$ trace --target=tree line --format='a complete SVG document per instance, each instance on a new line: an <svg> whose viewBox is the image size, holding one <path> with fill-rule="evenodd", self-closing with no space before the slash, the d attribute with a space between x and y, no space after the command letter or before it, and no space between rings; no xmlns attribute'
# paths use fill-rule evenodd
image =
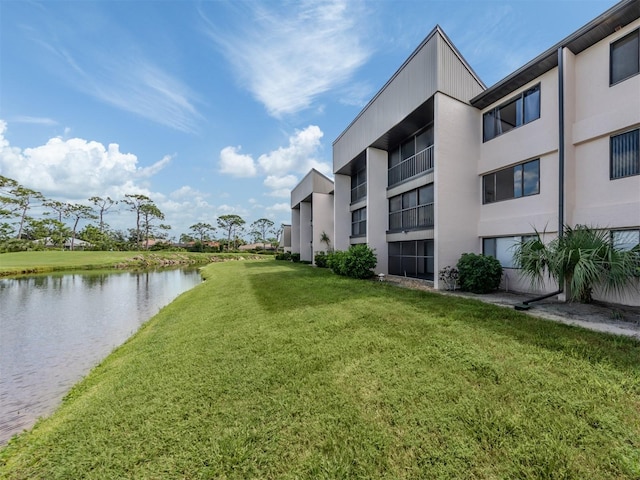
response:
<svg viewBox="0 0 640 480"><path fill-rule="evenodd" d="M0 175L0 251L15 251L46 246L50 247L74 249L80 239L93 250L131 250L173 248L186 248L199 251L232 250L245 243L246 234L256 243L275 244L283 227L275 230L273 221L266 218L257 220L245 228L246 221L238 215L230 214L217 217L215 226L209 223L199 222L189 227L189 233L181 233L179 243L172 242L169 237L170 225L164 223L165 215L151 198L142 194L127 194L121 199L95 196L82 203L63 202L45 197L42 193L24 186L12 179ZM130 229L123 230L112 229L106 221L106 216L117 211L131 213L135 221ZM218 230L223 234L222 238L217 239L213 236Z"/></svg>

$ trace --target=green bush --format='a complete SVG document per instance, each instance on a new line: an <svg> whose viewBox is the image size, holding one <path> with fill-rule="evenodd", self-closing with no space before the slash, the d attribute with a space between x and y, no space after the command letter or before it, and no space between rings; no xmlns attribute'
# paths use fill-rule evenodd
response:
<svg viewBox="0 0 640 480"><path fill-rule="evenodd" d="M300 253L291 253L291 261L295 263L296 263L300 262Z"/></svg>
<svg viewBox="0 0 640 480"><path fill-rule="evenodd" d="M327 268L328 264L328 258L327 254L323 251L321 251L316 253L314 257L315 265L320 268Z"/></svg>
<svg viewBox="0 0 640 480"><path fill-rule="evenodd" d="M459 273L459 284L461 289L475 293L488 293L497 289L499 286L502 275L502 267L497 259L491 256L479 255L471 253L463 253L457 264L457 269Z"/></svg>
<svg viewBox="0 0 640 480"><path fill-rule="evenodd" d="M327 256L327 264L332 270L336 274L353 278L362 279L373 277L374 273L373 270L377 264L377 259L374 251L365 244L352 245L347 251L334 251Z"/></svg>
<svg viewBox="0 0 640 480"><path fill-rule="evenodd" d="M278 253L275 255L275 259L278 260L291 261L291 253L289 252L280 252L282 253Z"/></svg>

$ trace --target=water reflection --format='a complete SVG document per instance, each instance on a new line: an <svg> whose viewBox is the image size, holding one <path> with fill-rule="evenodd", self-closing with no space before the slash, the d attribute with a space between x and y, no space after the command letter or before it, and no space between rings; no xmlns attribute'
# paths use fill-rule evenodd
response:
<svg viewBox="0 0 640 480"><path fill-rule="evenodd" d="M85 375L117 346L121 344L147 320L181 293L200 283L201 278L196 268L146 272L96 273L82 273L36 276L11 279L0 279L0 444L4 444L14 434L32 425L38 417L50 414L70 387Z"/></svg>

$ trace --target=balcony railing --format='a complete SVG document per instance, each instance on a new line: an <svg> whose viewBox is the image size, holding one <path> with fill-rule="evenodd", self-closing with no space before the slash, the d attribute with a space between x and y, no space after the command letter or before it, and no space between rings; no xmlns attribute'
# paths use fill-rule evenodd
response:
<svg viewBox="0 0 640 480"><path fill-rule="evenodd" d="M351 203L354 203L359 200L366 197L367 192L366 183L363 183L351 189Z"/></svg>
<svg viewBox="0 0 640 480"><path fill-rule="evenodd" d="M396 165L388 169L388 186L392 186L421 173L429 171L434 168L434 162L433 145L432 145Z"/></svg>
<svg viewBox="0 0 640 480"><path fill-rule="evenodd" d="M420 228L429 228L434 226L434 210L433 203L393 212L389 214L389 231L397 231Z"/></svg>

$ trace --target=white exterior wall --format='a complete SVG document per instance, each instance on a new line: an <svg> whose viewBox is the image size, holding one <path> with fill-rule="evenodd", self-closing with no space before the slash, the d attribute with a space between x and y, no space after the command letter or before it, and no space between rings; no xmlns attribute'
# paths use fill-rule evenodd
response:
<svg viewBox="0 0 640 480"><path fill-rule="evenodd" d="M351 222L350 204L351 192L351 178L347 175L335 174L334 179L335 184L334 197L334 248L337 250L347 250L350 244Z"/></svg>
<svg viewBox="0 0 640 480"><path fill-rule="evenodd" d="M333 216L334 204L334 197L332 194L314 193L312 195L313 223L313 255L315 258L315 253L322 251L327 252L329 248L333 248L334 238L334 220ZM322 233L326 233L330 240L329 246L325 243L321 241Z"/></svg>
<svg viewBox="0 0 640 480"><path fill-rule="evenodd" d="M455 266L462 253L469 252L476 252L478 248L477 225L480 200L480 188L476 171L480 116L478 110L443 94L436 94L435 100L434 159L434 213L435 217L434 236L435 240L434 277L434 286L439 289L438 271L448 265Z"/></svg>
<svg viewBox="0 0 640 480"><path fill-rule="evenodd" d="M312 228L312 207L311 202L300 202L300 259L303 261L313 261Z"/></svg>
<svg viewBox="0 0 640 480"><path fill-rule="evenodd" d="M377 256L377 265L375 269L375 273L388 273L388 248L386 240L386 234L388 222L388 202L386 194L388 171L388 155L386 151L373 148L367 148L367 242L370 248L374 249Z"/></svg>
<svg viewBox="0 0 640 480"><path fill-rule="evenodd" d="M575 202L574 223L614 228L627 227L640 228L640 175L610 180L610 136L628 130L640 127L640 74L609 87L609 58L610 44L640 26L640 19L598 43L575 58L575 123L569 133L575 146Z"/></svg>
<svg viewBox="0 0 640 480"><path fill-rule="evenodd" d="M291 253L300 253L300 208L296 209L292 209L292 214L291 237Z"/></svg>

